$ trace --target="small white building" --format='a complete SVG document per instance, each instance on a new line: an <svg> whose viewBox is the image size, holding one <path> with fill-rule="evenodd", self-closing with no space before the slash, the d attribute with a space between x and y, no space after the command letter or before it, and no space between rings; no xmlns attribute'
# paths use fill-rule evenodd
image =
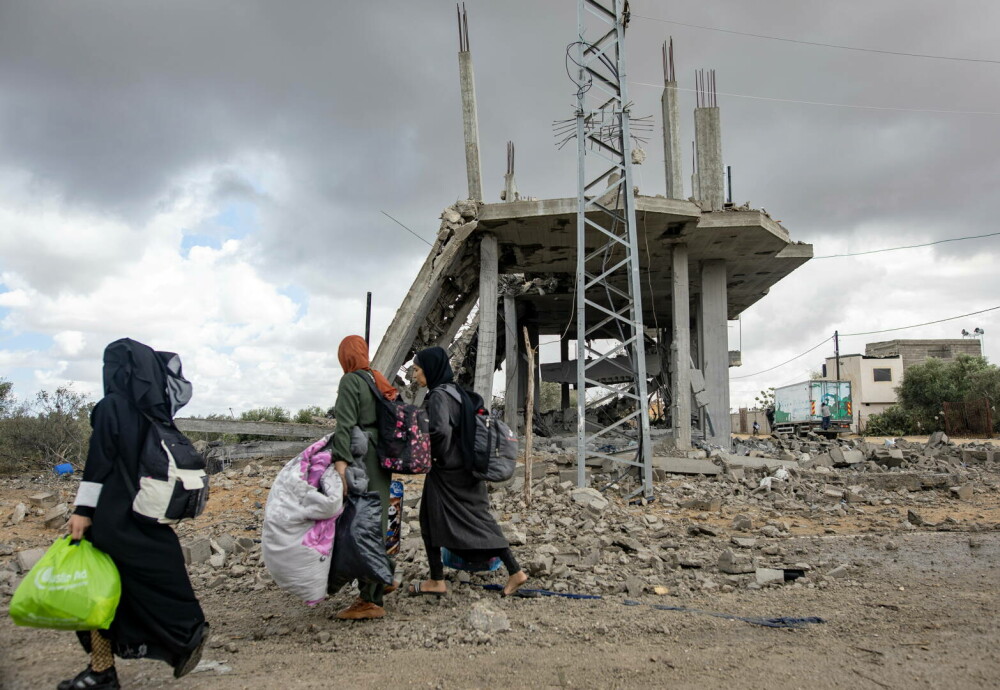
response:
<svg viewBox="0 0 1000 690"><path fill-rule="evenodd" d="M901 384L903 376L903 360L900 355L888 356L871 356L858 354L840 356L840 367L839 380L851 381L852 415L855 421L852 425L852 430L857 433L866 426L868 416L882 412L897 401L895 389ZM838 380L836 358L830 357L826 359L824 380Z"/></svg>

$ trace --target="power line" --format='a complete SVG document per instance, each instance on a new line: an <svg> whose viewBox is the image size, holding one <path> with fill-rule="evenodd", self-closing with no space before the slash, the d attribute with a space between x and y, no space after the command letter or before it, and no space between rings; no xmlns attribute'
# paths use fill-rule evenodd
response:
<svg viewBox="0 0 1000 690"><path fill-rule="evenodd" d="M841 333L839 337L846 337L875 334L909 329L945 322L980 314L1000 309L1000 305L989 308L956 316L927 322L908 326L873 331L845 334Z"/></svg>
<svg viewBox="0 0 1000 690"><path fill-rule="evenodd" d="M939 114L960 115L977 115L1000 116L1000 111L977 111L909 108L848 104L767 97L744 94L717 92L716 95L763 101L812 105L852 109ZM658 84L635 81L630 81L631 84L663 89L663 83ZM695 89L677 87L678 91L696 92Z"/></svg>
<svg viewBox="0 0 1000 690"><path fill-rule="evenodd" d="M832 340L832 336L825 339L821 342L813 347L798 355L782 363L761 371L752 374L735 377L730 377L730 380L735 380L753 377L768 372L786 365L808 354L817 349L831 340Z"/></svg>
<svg viewBox="0 0 1000 690"><path fill-rule="evenodd" d="M845 257L858 256L870 254L931 246L943 243L1000 236L1000 232L979 235L945 239L926 243L888 248L859 252L813 257L813 260Z"/></svg>
<svg viewBox="0 0 1000 690"><path fill-rule="evenodd" d="M429 246L433 247L433 244L406 226L398 220L393 217L383 210L381 213L392 220Z"/></svg>
<svg viewBox="0 0 1000 690"><path fill-rule="evenodd" d="M971 58L952 56L947 56L858 47L774 36L681 22L633 13L634 17L697 29L791 43L836 49L929 59L977 63L1000 64L1000 60L984 58Z"/></svg>

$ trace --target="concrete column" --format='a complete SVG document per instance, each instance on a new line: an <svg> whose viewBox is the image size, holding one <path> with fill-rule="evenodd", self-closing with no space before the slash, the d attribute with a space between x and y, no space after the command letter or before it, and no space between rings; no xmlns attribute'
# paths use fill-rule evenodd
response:
<svg viewBox="0 0 1000 690"><path fill-rule="evenodd" d="M711 416L712 429L705 428L706 437L709 442L729 450L731 442L731 426L729 384L727 280L725 260L711 260L701 263L701 313L700 334L701 366L705 379L708 412Z"/></svg>
<svg viewBox="0 0 1000 690"><path fill-rule="evenodd" d="M479 290L479 332L476 363L474 390L482 396L488 407L492 404L492 392L496 358L497 312L498 292L498 247L496 235L486 232L482 237L480 252L481 256Z"/></svg>
<svg viewBox="0 0 1000 690"><path fill-rule="evenodd" d="M689 450L691 446L691 392L690 369L691 354L690 345L690 309L688 251L686 244L679 244L673 246L672 257L672 340L670 348L671 384L671 413L675 446L680 450Z"/></svg>
<svg viewBox="0 0 1000 690"><path fill-rule="evenodd" d="M666 189L666 198L677 199L684 199L684 191L682 167L682 154L680 146L680 118L677 85L677 81L670 81L665 84L661 98L664 150Z"/></svg>
<svg viewBox="0 0 1000 690"><path fill-rule="evenodd" d="M468 185L468 199L483 201L480 157L477 110L473 66L471 53L467 51L460 51L459 57L460 78Z"/></svg>
<svg viewBox="0 0 1000 690"><path fill-rule="evenodd" d="M697 174L699 195L695 198L701 201L714 211L722 210L724 201L724 181L719 107L714 107L695 108L695 123Z"/></svg>
<svg viewBox="0 0 1000 690"><path fill-rule="evenodd" d="M516 431L518 427L518 416L519 404L518 388L520 361L519 357L520 349L519 345L520 341L515 297L511 295L504 295L505 343L506 347L505 354L505 403L504 420L510 428Z"/></svg>

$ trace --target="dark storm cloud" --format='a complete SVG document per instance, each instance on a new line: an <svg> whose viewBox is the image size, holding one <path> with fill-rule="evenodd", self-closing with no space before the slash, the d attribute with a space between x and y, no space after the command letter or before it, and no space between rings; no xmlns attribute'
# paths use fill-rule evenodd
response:
<svg viewBox="0 0 1000 690"><path fill-rule="evenodd" d="M216 179L218 197L237 195L261 205L260 230L249 240L267 277L334 292L379 268L409 276L427 248L380 213L383 209L431 241L441 208L465 194L453 2L171 2L5 3L0 12L0 160L29 172L68 202L142 223L181 173L201 166L226 163L249 151L278 157L293 188L284 199L269 198L246 179ZM993 216L990 201L998 171L996 117L858 110L721 97L725 158L734 168L736 201L765 207L800 239L817 243L858 234L860 227L885 222L927 239L980 233ZM716 67L720 91L790 99L914 108L1000 111L996 65L948 62L824 49L710 32L635 18L629 31L629 70L635 114L657 116L640 179L645 193L658 193L664 186L659 138L659 90L636 82L660 83L659 42L675 36L681 87L690 88L695 67ZM573 115L573 88L565 73L564 52L576 29L575 2L468 2L477 80L485 196L495 201L502 183L504 142L514 139L518 152L518 184L522 192L541 197L575 195L575 160L571 148L556 152L550 123ZM1000 6L983 0L954 7L928 0L873 3L812 1L672 3L633 1L634 13L802 39L917 52L994 57L994 28L1000 19ZM691 140L693 94L682 94L683 138ZM957 243L941 250L960 254L973 248Z"/></svg>

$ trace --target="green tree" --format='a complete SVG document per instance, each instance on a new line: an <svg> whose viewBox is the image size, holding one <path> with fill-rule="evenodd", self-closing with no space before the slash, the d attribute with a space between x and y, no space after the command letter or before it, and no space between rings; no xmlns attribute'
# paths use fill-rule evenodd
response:
<svg viewBox="0 0 1000 690"><path fill-rule="evenodd" d="M984 358L960 355L951 361L931 358L922 363L909 367L897 391L898 404L882 414L869 417L867 434L886 435L890 433L922 433L942 429L944 425L942 413L944 402L964 402L985 398L994 406L1000 399L1000 367L988 363ZM1000 430L1000 420L994 414L994 429ZM877 434L873 429L887 432Z"/></svg>
<svg viewBox="0 0 1000 690"><path fill-rule="evenodd" d="M765 409L769 407L774 407L775 393L775 387L771 387L761 391L755 398L755 404L758 409Z"/></svg>
<svg viewBox="0 0 1000 690"><path fill-rule="evenodd" d="M7 417L14 406L16 401L13 395L13 383L7 380L0 378L0 418Z"/></svg>

